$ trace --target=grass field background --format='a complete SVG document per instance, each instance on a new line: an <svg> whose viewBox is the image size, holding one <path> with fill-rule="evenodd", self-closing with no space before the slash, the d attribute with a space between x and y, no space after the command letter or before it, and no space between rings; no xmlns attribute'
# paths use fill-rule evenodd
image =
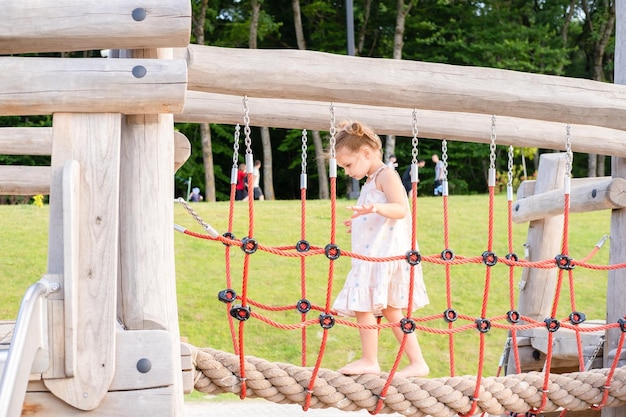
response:
<svg viewBox="0 0 626 417"><path fill-rule="evenodd" d="M233 347L225 305L217 300L218 292L226 288L224 244L175 233L177 286L181 335L194 345L233 352ZM21 298L27 287L45 274L47 258L48 207L39 208L33 205L0 206L0 277L3 287L0 297L0 319L15 320ZM250 257L248 298L261 303L274 306L293 305L301 298L300 260L258 251ZM486 250L488 238L488 195L450 196L449 201L450 248L457 254L468 257L480 255ZM297 201L255 201L253 235L260 244L268 246L294 245L301 237L301 203ZM245 322L245 354L264 358L270 361L300 364L301 350L301 330L280 330L253 318ZM485 293L485 264L452 266L452 304L459 314L479 317ZM610 211L570 215L569 253L575 260L586 256L603 235L610 233ZM576 268L574 273L577 310L585 313L588 319L605 319L607 272ZM439 254L444 248L442 199L428 196L418 199L418 239L422 255ZM337 325L330 330L322 367L336 369L358 356L360 350L358 332L355 328ZM323 246L330 242L330 201L311 200L306 203L306 238L313 246ZM433 377L450 376L448 336L429 332L419 332L418 336ZM415 313L416 317L443 313L446 308L445 270L443 266L423 262L424 276L431 304ZM476 330L455 334L455 375L475 375L478 369L479 337ZM321 255L307 257L306 274L307 297L313 304L324 306L329 272L329 260ZM509 310L508 267L500 263L492 268L491 285L488 295L487 318L504 314ZM221 233L227 230L229 211L228 202L196 203L192 206L199 215ZM507 253L507 226L506 195L497 195L496 199L493 250L500 257ZM505 331L492 329L486 336L485 376L495 375L507 335ZM389 370L399 347L390 330L382 330L379 356L383 370ZM340 222L351 214L345 207L355 202L339 199L337 209L337 245L350 251L350 236ZM307 328L307 366L314 366L323 331L318 324ZM233 232L238 239L248 235L248 203L236 202ZM241 295L243 254L239 248L232 248L232 288ZM350 258L343 256L334 262L333 298L339 292L350 266ZM284 324L300 323L300 314L294 311L270 313L253 307L253 311ZM204 231L181 206L176 204L174 222L200 234ZM523 257L528 224L514 224L514 252ZM558 318L563 319L570 314L569 288L565 280L561 293ZM609 241L590 263L608 264ZM445 329L448 325L443 319L422 323L432 329ZM517 269L514 287L516 298L521 269ZM316 318L319 313L312 310L308 318Z"/></svg>

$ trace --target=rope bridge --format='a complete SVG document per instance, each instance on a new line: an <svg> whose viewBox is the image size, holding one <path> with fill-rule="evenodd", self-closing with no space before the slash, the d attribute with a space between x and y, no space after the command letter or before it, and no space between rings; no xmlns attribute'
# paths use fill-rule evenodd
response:
<svg viewBox="0 0 626 417"><path fill-rule="evenodd" d="M416 249L418 161L417 116L413 113L413 146L411 170L412 185L411 196L413 246L406 253L384 258L365 257L339 248L336 243L336 162L334 158L335 112L331 105L330 148L331 227L329 243L324 247L312 245L306 240L306 130L302 136L301 212L301 239L295 245L276 247L263 245L254 239L253 163L247 102L244 97L245 155L248 180L248 235L239 240L232 234L238 163L240 126L236 126L231 179L231 194L227 232L221 235L200 217L182 198L178 200L203 228L206 233L196 233L176 225L178 231L193 237L222 242L225 248L226 287L217 297L226 304L235 354L208 349L192 349L197 372L195 389L208 393L232 392L242 397L261 397L271 401L302 404L303 409L333 407L344 410L367 409L371 414L399 412L411 416L431 415L436 416L519 413L536 414L543 411L596 409L619 406L626 401L626 368L617 368L626 333L626 320L594 326L580 326L587 318L576 309L573 287L573 269L577 267L604 270L625 268L626 264L596 265L587 262L599 249L603 240L582 260L571 259L568 252L569 196L572 156L569 126L566 139L567 171L565 188L564 225L561 253L550 259L534 262L521 259L513 252L512 213L512 172L513 146L508 149L508 254L500 258L493 252L496 136L494 115L492 119L489 177L489 231L486 251L479 256L467 257L455 254L449 247L447 164L447 143L442 141L443 181L444 249L440 254L425 256ZM411 266L411 285L413 285L414 266L422 262L445 265L447 306L443 314L412 318L410 311L400 322L369 326L338 318L331 308L334 263L341 255L373 262L404 260ZM389 374L348 376L321 367L329 331L335 325L372 329L399 327L405 334ZM302 298L294 305L279 307L268 306L248 298L248 278L251 256L258 251L300 259ZM395 375L404 351L406 336L416 331L448 335L450 350L450 378L405 379ZM269 362L245 355L244 332L246 322L250 317L280 329L302 331L302 366ZM522 315L515 308L513 277L516 267L529 268L558 268L557 285L550 316L541 322ZM451 288L451 266L470 263L485 264L485 282L482 308L479 318L460 314L453 308ZM504 377L484 377L485 335L493 328L508 330L517 374ZM612 368L588 371L583 358L582 333L602 331L615 328L622 329ZM547 329L547 351L543 372L521 373L516 332L537 328ZM479 331L480 347L477 376L459 377L454 375L454 337L458 332ZM570 329L576 336L580 373L551 374L554 333L560 329ZM509 294L510 310L500 316L486 317L492 267L499 263L506 265L509 271ZM329 259L325 305L314 305L306 297L306 257L323 255ZM315 366L306 368L306 327L318 325L324 330ZM232 247L239 247L244 253L241 295L233 290L230 262ZM302 320L295 324L278 323L252 310L250 306L270 311L298 310ZM556 318L561 289L565 279L569 281L571 314L562 320ZM427 322L444 319L448 329L429 327ZM309 318L310 311L319 311L319 317Z"/></svg>
<svg viewBox="0 0 626 417"><path fill-rule="evenodd" d="M284 363L275 363L253 357L245 357L247 395L251 398L262 398L276 403L303 404L309 399L310 408L335 408L346 411L365 409L373 413L398 413L408 416L420 417L428 415L436 417L449 417L457 414L486 413L494 415L534 413L540 409L545 412L563 409L575 411L603 407L616 407L626 403L626 368L619 368L610 376L611 369L603 369L563 374L547 374L532 372L500 377L484 377L479 382L475 376L450 377L429 379L421 378L404 379L395 375L383 398L381 394L387 384L388 373L347 376L331 370L319 369L312 392L308 388L313 378L313 369ZM240 361L237 355L217 350L191 348L196 369L195 390L209 394L232 393L240 395L242 391L242 383L239 377ZM384 406L378 407L382 399ZM609 379L612 385L605 385Z"/></svg>

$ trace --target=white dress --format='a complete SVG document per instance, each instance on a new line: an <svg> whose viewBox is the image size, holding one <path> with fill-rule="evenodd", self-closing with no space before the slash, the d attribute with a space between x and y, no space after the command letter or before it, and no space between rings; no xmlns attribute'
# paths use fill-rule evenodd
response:
<svg viewBox="0 0 626 417"><path fill-rule="evenodd" d="M343 288L338 295L332 308L341 316L355 316L354 312L372 312L376 315L381 315L384 308L391 307L406 309L409 301L410 279L410 264L404 259L397 261L374 262L352 258L352 268L348 274ZM377 258L404 255L411 249L411 215L409 210L403 219L390 219L375 213L360 216L352 220L352 252L365 256ZM368 205L387 202L385 194L376 187L376 178L382 169L391 169L384 165L372 175L362 188L356 205ZM412 311L427 305L429 301L424 283L421 264L415 265Z"/></svg>

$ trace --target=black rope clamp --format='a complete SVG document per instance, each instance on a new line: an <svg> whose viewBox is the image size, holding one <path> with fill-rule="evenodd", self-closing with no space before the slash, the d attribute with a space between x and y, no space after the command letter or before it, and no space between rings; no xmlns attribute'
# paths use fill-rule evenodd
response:
<svg viewBox="0 0 626 417"><path fill-rule="evenodd" d="M235 240L235 237L233 233L229 232L225 232L222 236L227 239L231 240ZM223 245L227 246L231 246L231 244L226 242L223 242Z"/></svg>
<svg viewBox="0 0 626 417"><path fill-rule="evenodd" d="M242 239L242 244L241 248L244 252L248 254L252 254L255 253L258 248L258 242L253 238L246 237Z"/></svg>
<svg viewBox="0 0 626 417"><path fill-rule="evenodd" d="M517 254L513 253L510 253L504 256L508 260L514 260L512 261L518 262L519 260L519 258Z"/></svg>
<svg viewBox="0 0 626 417"><path fill-rule="evenodd" d="M335 244L327 244L325 248L325 254L328 259L335 260L339 258L341 254L340 251L339 247Z"/></svg>
<svg viewBox="0 0 626 417"><path fill-rule="evenodd" d="M519 322L521 317L520 313L516 310L511 310L507 312L507 321L512 324L515 324Z"/></svg>
<svg viewBox="0 0 626 417"><path fill-rule="evenodd" d="M406 258L407 262L411 265L418 265L421 261L421 255L418 251L414 250L410 250L406 252Z"/></svg>
<svg viewBox="0 0 626 417"><path fill-rule="evenodd" d="M572 259L568 256L566 255L560 254L555 257L555 258L557 266L561 269L566 270L570 270L574 268L574 266L572 263Z"/></svg>
<svg viewBox="0 0 626 417"><path fill-rule="evenodd" d="M444 249L441 253L441 259L445 261L451 261L455 259L455 255L453 251L450 249Z"/></svg>
<svg viewBox="0 0 626 417"><path fill-rule="evenodd" d="M236 293L234 290L230 289L224 289L218 293L218 300L222 302L227 303L234 301L236 298Z"/></svg>
<svg viewBox="0 0 626 417"><path fill-rule="evenodd" d="M297 242L295 247L298 252L308 252L310 249L310 243L306 240L301 240Z"/></svg>
<svg viewBox="0 0 626 417"><path fill-rule="evenodd" d="M618 321L620 328L622 332L626 332L626 319L624 318L619 318Z"/></svg>
<svg viewBox="0 0 626 417"><path fill-rule="evenodd" d="M443 313L443 317L446 322L450 323L456 321L458 318L458 313L453 309L452 308L445 310Z"/></svg>
<svg viewBox="0 0 626 417"><path fill-rule="evenodd" d="M235 305L237 306L233 306L230 310L230 315L234 318L240 321L245 321L249 319L250 317L250 311L251 311L249 306Z"/></svg>
<svg viewBox="0 0 626 417"><path fill-rule="evenodd" d="M413 333L416 329L416 324L414 320L406 317L400 320L400 328L404 333L408 334Z"/></svg>
<svg viewBox="0 0 626 417"><path fill-rule="evenodd" d="M477 325L477 330L482 333L488 333L491 328L491 324L490 320L483 318L477 318L475 321L476 327Z"/></svg>
<svg viewBox="0 0 626 417"><path fill-rule="evenodd" d="M497 264L498 258L494 252L486 251L482 254L483 263L488 266L493 266Z"/></svg>
<svg viewBox="0 0 626 417"><path fill-rule="evenodd" d="M306 299L302 299L297 302L296 307L296 308L299 312L303 314L306 313L311 310L312 304L311 306L311 302Z"/></svg>
<svg viewBox="0 0 626 417"><path fill-rule="evenodd" d="M560 323L557 319L553 318L545 318L544 321L549 332L556 332L560 327Z"/></svg>
<svg viewBox="0 0 626 417"><path fill-rule="evenodd" d="M322 313L319 317L321 327L325 329L329 329L333 327L335 323L335 319L331 314Z"/></svg>
<svg viewBox="0 0 626 417"><path fill-rule="evenodd" d="M576 311L574 311L569 315L569 319L571 323L576 325L579 324L583 323L586 319L586 315L584 313Z"/></svg>

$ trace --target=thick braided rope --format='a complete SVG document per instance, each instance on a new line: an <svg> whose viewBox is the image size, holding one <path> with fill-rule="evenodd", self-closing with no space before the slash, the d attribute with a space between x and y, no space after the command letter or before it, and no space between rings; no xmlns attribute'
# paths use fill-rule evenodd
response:
<svg viewBox="0 0 626 417"><path fill-rule="evenodd" d="M406 379L395 376L384 399L384 405L378 412L384 414L398 413L408 416L420 416L447 417L467 413L472 407L471 398L476 388L476 376L435 378L431 379L416 378ZM610 369L597 369L592 371L550 375L546 403L542 411L553 411L562 408L574 411L584 410L601 403L605 388L609 390L606 407L616 407L626 403L626 367L616 369L609 388L604 387ZM310 408L336 408L347 412L361 409L374 410L379 400L379 394L386 383L387 373L347 376L331 370L320 369L311 397ZM247 396L251 398L262 398L277 403L304 404L313 369L282 363L274 363L254 357L245 357ZM501 377L482 377L475 413L504 414L509 412L525 413L540 406L542 402L544 375L538 371ZM200 349L190 346L196 371L195 380L195 390L210 394L229 393L240 394L241 385L238 376L240 367L238 355L211 349Z"/></svg>

